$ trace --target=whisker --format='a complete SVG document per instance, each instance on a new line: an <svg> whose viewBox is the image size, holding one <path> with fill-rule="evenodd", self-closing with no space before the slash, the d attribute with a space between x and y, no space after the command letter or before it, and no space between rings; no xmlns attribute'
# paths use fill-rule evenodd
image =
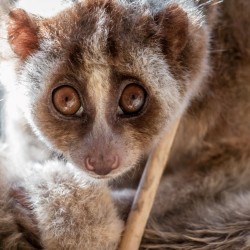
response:
<svg viewBox="0 0 250 250"><path fill-rule="evenodd" d="M202 3L199 4L200 0L197 0L198 5L201 7L209 5L213 6L219 4L223 2L225 0L210 0L206 2Z"/></svg>
<svg viewBox="0 0 250 250"><path fill-rule="evenodd" d="M221 1L218 1L212 4L212 6L222 3L224 0L219 0Z"/></svg>

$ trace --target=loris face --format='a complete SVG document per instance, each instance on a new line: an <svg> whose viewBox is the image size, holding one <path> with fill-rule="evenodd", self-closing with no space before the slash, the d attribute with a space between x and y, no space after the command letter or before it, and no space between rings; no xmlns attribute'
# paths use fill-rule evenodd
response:
<svg viewBox="0 0 250 250"><path fill-rule="evenodd" d="M44 19L30 15L19 9L11 11L8 27L9 42L15 54L19 57L17 70L18 74L18 90L25 100L21 104L28 120L39 137L68 160L91 176L98 178L112 178L125 172L137 164L141 158L149 153L172 122L186 107L189 99L194 93L205 71L207 56L206 31L200 24L199 18L192 18L192 12L188 13L180 6L174 4L163 6L161 10L155 10L149 5L135 2L131 4L120 1L91 0L80 3L52 18Z"/></svg>

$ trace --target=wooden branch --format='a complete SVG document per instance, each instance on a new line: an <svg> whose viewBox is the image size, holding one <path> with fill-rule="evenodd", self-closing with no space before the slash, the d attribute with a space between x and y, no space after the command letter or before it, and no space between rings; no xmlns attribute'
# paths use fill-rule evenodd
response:
<svg viewBox="0 0 250 250"><path fill-rule="evenodd" d="M175 136L179 124L179 120L174 123L171 129L164 137L156 148L152 153L149 158L141 179L127 222L127 224L120 243L119 250L138 250L140 245L141 241L146 225L155 197L160 181L162 175L169 157L170 152Z"/></svg>

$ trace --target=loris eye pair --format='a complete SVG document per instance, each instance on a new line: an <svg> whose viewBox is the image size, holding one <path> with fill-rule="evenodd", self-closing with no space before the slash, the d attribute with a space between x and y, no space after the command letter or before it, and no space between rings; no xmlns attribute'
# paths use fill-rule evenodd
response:
<svg viewBox="0 0 250 250"><path fill-rule="evenodd" d="M59 113L66 116L75 115L81 111L82 105L80 97L76 89L72 87L67 85L63 85L55 89L52 94L52 101L54 106ZM147 94L145 89L141 86L135 83L130 83L124 88L120 97L119 104L119 114L123 115L135 115L139 113L143 108L145 104Z"/></svg>

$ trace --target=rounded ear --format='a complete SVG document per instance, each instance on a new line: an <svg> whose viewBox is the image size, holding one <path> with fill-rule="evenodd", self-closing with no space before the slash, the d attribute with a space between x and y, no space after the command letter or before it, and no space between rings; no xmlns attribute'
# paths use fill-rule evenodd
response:
<svg viewBox="0 0 250 250"><path fill-rule="evenodd" d="M161 40L163 44L164 52L168 53L174 58L176 58L186 46L188 38L188 17L186 12L180 7L176 4L170 4L164 9L157 13L154 18L158 26L158 30L157 35Z"/></svg>
<svg viewBox="0 0 250 250"><path fill-rule="evenodd" d="M14 9L16 10L12 10L9 14L9 23L7 24L8 40L10 45L13 50L17 55L19 57L24 60L25 58L38 49L39 45L38 32L38 27L35 20L24 11L25 10L19 9Z"/></svg>

